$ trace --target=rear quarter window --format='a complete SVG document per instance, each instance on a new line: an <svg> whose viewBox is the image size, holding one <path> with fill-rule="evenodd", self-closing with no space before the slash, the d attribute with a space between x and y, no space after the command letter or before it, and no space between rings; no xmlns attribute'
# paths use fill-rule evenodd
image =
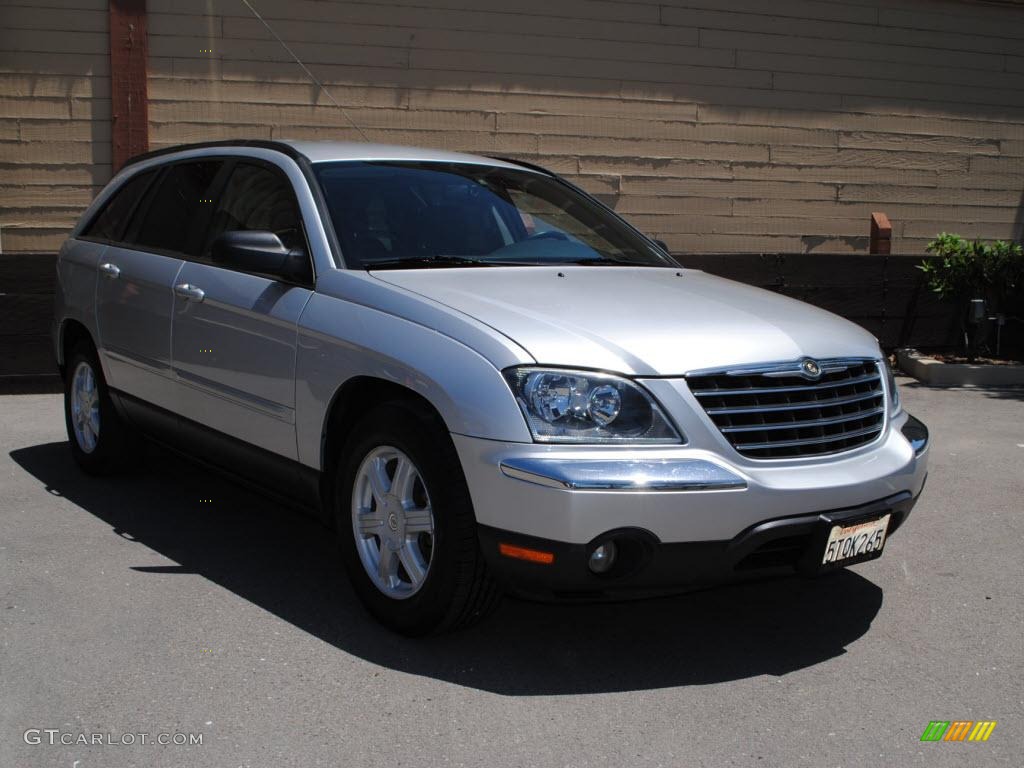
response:
<svg viewBox="0 0 1024 768"><path fill-rule="evenodd" d="M157 174L156 169L136 175L123 184L112 196L84 230L81 235L99 240L117 242L122 238L130 217Z"/></svg>

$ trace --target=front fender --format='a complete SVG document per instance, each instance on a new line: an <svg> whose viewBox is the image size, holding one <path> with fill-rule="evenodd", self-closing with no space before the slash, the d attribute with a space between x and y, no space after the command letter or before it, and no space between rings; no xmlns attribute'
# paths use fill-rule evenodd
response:
<svg viewBox="0 0 1024 768"><path fill-rule="evenodd" d="M318 293L308 302L299 323L296 369L296 419L298 458L303 464L320 469L322 429L337 390L353 377L370 376L388 381L418 393L434 406L451 432L474 437L512 442L531 442L531 437L519 407L498 368L526 361L511 354L507 360L491 361L464 343L425 325L361 304Z"/></svg>

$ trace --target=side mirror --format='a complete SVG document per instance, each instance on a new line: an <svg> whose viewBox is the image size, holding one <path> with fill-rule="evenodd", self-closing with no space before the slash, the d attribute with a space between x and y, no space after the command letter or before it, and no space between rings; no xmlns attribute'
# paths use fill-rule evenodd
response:
<svg viewBox="0 0 1024 768"><path fill-rule="evenodd" d="M667 245L663 240L657 239L652 238L652 242L653 242L667 254L672 255Z"/></svg>
<svg viewBox="0 0 1024 768"><path fill-rule="evenodd" d="M290 279L297 279L305 272L306 252L300 249L287 249L277 235L271 231L240 230L224 232L212 243L211 258L216 264L244 271L272 275Z"/></svg>

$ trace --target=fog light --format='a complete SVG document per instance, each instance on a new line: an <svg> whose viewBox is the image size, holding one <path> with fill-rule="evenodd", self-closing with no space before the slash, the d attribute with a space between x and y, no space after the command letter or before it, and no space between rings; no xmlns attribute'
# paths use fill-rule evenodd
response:
<svg viewBox="0 0 1024 768"><path fill-rule="evenodd" d="M616 544L612 541L607 541L594 549L589 559L589 567L592 572L599 574L607 573L613 566L616 558L617 550Z"/></svg>

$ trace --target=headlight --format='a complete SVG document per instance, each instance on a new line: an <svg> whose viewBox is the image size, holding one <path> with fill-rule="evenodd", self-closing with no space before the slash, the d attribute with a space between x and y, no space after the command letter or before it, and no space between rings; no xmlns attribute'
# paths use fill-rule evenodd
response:
<svg viewBox="0 0 1024 768"><path fill-rule="evenodd" d="M624 442L637 443L681 443L682 437L666 418L657 404L641 387L626 379L612 375L582 371L517 368L504 372L524 414L534 439L541 442L600 443Z"/></svg>
<svg viewBox="0 0 1024 768"><path fill-rule="evenodd" d="M900 412L901 408L899 393L894 374L887 357L883 354L881 358L882 365L884 368L890 400L891 410L891 415L894 416Z"/></svg>

